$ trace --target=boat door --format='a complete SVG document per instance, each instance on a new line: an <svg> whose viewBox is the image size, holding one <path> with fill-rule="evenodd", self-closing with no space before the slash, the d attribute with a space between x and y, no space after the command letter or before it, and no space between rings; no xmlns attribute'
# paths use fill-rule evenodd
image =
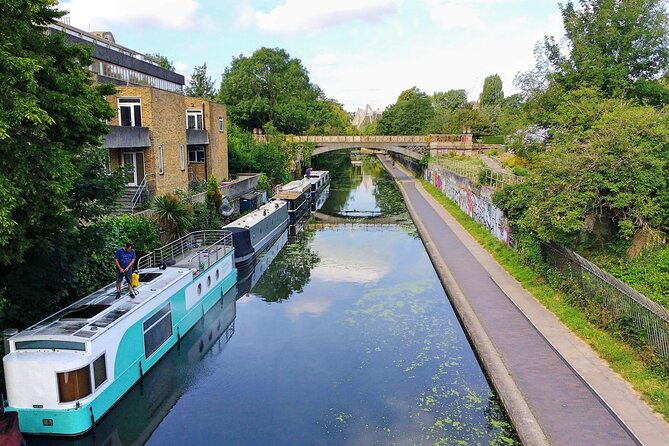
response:
<svg viewBox="0 0 669 446"><path fill-rule="evenodd" d="M127 186L138 186L142 181L144 177L144 158L142 152L122 152L121 157L121 165L127 169L128 181Z"/></svg>

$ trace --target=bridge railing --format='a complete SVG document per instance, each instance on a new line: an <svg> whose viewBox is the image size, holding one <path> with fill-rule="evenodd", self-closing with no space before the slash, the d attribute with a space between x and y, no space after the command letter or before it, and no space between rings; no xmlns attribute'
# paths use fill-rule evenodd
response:
<svg viewBox="0 0 669 446"><path fill-rule="evenodd" d="M368 136L354 135L326 136L299 136L287 135L286 140L291 142L302 143L308 142L317 143L326 143L330 144L335 143L396 143L429 144L430 140L429 134L420 136L412 135L399 136L395 135L391 136L387 135L372 135Z"/></svg>
<svg viewBox="0 0 669 446"><path fill-rule="evenodd" d="M328 135L324 136L304 135L300 136L292 135L260 135L257 134L253 136L256 141L265 142L276 138L280 138L290 142L302 143L306 142L321 143L397 143L409 144L452 143L462 143L466 144L474 142L471 134L441 134L419 135Z"/></svg>

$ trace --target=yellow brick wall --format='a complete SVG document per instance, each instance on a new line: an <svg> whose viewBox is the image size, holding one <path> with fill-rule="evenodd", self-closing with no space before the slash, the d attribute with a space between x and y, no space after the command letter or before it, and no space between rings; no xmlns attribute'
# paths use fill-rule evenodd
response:
<svg viewBox="0 0 669 446"><path fill-rule="evenodd" d="M226 109L225 105L217 103L200 98L184 97L184 102L185 110L192 109L204 110L203 123L208 132L210 145L206 148L207 169L206 176L204 175L204 166L197 164L192 164L191 166L200 179L208 178L212 173L220 181L228 178L228 160L227 137L227 122ZM224 132L219 132L219 116L222 116L224 120Z"/></svg>
<svg viewBox="0 0 669 446"><path fill-rule="evenodd" d="M158 162L157 155L158 145L163 144L164 174L156 174L156 187L158 195L173 192L178 188L186 190L188 186L187 157L184 165L184 170L181 170L181 146L183 145L185 158L187 156L186 135L186 116L182 100L182 95L153 88L152 93L152 106L153 124L150 130L152 143L156 151L155 167L158 172Z"/></svg>
<svg viewBox="0 0 669 446"><path fill-rule="evenodd" d="M195 164L191 166L200 179L205 179L212 173L220 180L228 178L227 126L226 109L224 105L215 103L199 98L185 97L179 94L148 87L136 86L117 86L118 93L107 97L108 101L116 111L119 97L135 97L141 99L142 113L142 126L149 128L151 147L144 149L146 175L155 174L154 182L156 195L162 195L173 192L179 188L186 190L188 186L188 151L186 136L186 109L204 109L204 125L209 134L210 145L206 147L207 173L204 172L205 164ZM120 150L113 148L110 152L111 167L120 165ZM159 175L158 145L163 145L164 173ZM181 170L180 145L184 145L185 169ZM118 110L115 117L107 122L111 125L119 125ZM219 115L224 118L224 131L219 133Z"/></svg>
<svg viewBox="0 0 669 446"><path fill-rule="evenodd" d="M209 128L209 135L210 141L209 152L210 168L212 173L221 181L229 178L228 161L227 128L227 115L225 105L216 103L210 103ZM224 123L223 132L219 131L219 116L223 118Z"/></svg>

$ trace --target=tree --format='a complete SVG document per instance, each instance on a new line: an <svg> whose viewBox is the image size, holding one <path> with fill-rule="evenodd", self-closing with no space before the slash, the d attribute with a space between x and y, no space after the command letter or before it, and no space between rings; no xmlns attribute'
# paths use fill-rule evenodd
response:
<svg viewBox="0 0 669 446"><path fill-rule="evenodd" d="M166 241L172 241L186 234L193 224L192 214L192 210L177 197L171 194L156 197L153 204L154 213L154 217L161 230L165 233Z"/></svg>
<svg viewBox="0 0 669 446"><path fill-rule="evenodd" d="M396 103L387 107L380 119L378 121L378 129L381 134L390 135L418 135L427 133L428 125L435 114L430 98L416 87L411 87L413 88L403 91L399 96Z"/></svg>
<svg viewBox="0 0 669 446"><path fill-rule="evenodd" d="M570 129L553 137L551 144L532 164L531 174L523 185L504 189L495 199L517 227L530 228L543 239L573 244L584 236L597 238L601 243L613 239L630 240L637 231L649 228L669 230L669 196L667 185L667 171L669 167L669 131L667 114L650 107L641 107L614 99L605 99L595 94L576 91L567 96L563 109L558 111L563 118L563 129Z"/></svg>
<svg viewBox="0 0 669 446"><path fill-rule="evenodd" d="M262 128L270 122L281 132L287 134L297 134L305 131L316 121L315 116L324 109L317 102L324 100L323 92L315 85L311 83L307 72L299 59L293 58L283 49L260 48L250 57L241 56L234 58L230 66L224 72L219 95L219 100L227 105L231 120L244 130L249 131L256 128Z"/></svg>
<svg viewBox="0 0 669 446"><path fill-rule="evenodd" d="M499 75L495 74L487 77L484 81L483 88L479 98L479 103L481 108L492 108L500 106L504 98L503 86L502 81Z"/></svg>
<svg viewBox="0 0 669 446"><path fill-rule="evenodd" d="M564 55L561 46L551 38L545 39L545 52L556 73L555 79L566 89L581 87L597 87L608 97L643 99L651 83L656 88L662 87L656 80L666 73L669 64L669 38L667 31L669 23L665 0L580 0L578 9L571 0L561 7L569 53Z"/></svg>
<svg viewBox="0 0 669 446"><path fill-rule="evenodd" d="M155 58L159 60L160 66L165 69L172 71L175 71L175 67L173 61L169 60L166 56L164 56L159 53L151 53L147 55Z"/></svg>
<svg viewBox="0 0 669 446"><path fill-rule="evenodd" d="M213 99L217 94L214 84L214 82L207 74L207 66L205 62L203 65L195 67L187 86L185 88L185 92L186 96L209 99Z"/></svg>
<svg viewBox="0 0 669 446"><path fill-rule="evenodd" d="M315 102L314 101L310 128L305 132L309 135L349 135L354 134L356 130L352 123L349 113L345 111L342 104L332 99L323 99Z"/></svg>
<svg viewBox="0 0 669 446"><path fill-rule="evenodd" d="M47 314L75 294L72 283L77 257L82 255L78 241L80 221L96 219L105 210L113 194L113 176L109 178L98 162L102 137L108 131L105 121L115 115L103 96L115 92L110 85L93 86L89 73L84 68L92 63L89 47L67 45L64 33L46 32L45 26L62 15L51 0L7 0L0 3L0 12L3 22L0 32L0 117L0 248L0 304L2 323L23 325ZM101 201L96 198L97 191L104 191Z"/></svg>
<svg viewBox="0 0 669 446"><path fill-rule="evenodd" d="M442 111L448 111L453 112L459 109L468 107L468 100L467 92L462 89L457 90L450 90L446 92L435 92L432 96L432 100L433 106L437 112Z"/></svg>
<svg viewBox="0 0 669 446"><path fill-rule="evenodd" d="M229 169L231 173L246 172L263 172L273 184L278 184L282 183L287 179L289 172L289 165L288 152L284 150L282 138L271 138L266 142L258 142L254 140L252 134L244 131L233 123L228 128L228 157Z"/></svg>

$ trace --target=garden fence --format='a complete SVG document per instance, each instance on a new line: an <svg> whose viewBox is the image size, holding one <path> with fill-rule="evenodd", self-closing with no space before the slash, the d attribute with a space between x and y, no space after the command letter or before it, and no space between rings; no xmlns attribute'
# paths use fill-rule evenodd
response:
<svg viewBox="0 0 669 446"><path fill-rule="evenodd" d="M593 299L607 310L618 321L624 320L633 326L634 332L658 353L662 357L669 361L669 311L645 296L577 254L557 244L543 244L543 251L544 257L548 263L564 276L575 281L589 299Z"/></svg>

